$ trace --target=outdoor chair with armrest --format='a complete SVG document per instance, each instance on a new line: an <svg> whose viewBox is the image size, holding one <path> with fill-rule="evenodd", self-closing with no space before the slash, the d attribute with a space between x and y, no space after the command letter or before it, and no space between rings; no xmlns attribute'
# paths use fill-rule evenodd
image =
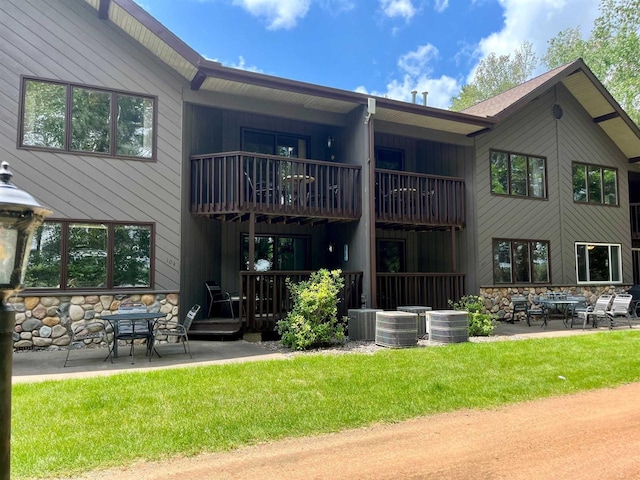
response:
<svg viewBox="0 0 640 480"><path fill-rule="evenodd" d="M532 304L528 307L527 314L527 325L531 327L531 317L538 317L542 319L542 327L546 327L548 318L548 311L544 304L540 302L541 298L538 296L534 296Z"/></svg>
<svg viewBox="0 0 640 480"><path fill-rule="evenodd" d="M567 296L567 300L578 302L567 305L567 320L569 323L571 328L573 329L574 319L579 319L581 313L586 311L588 307L585 296Z"/></svg>
<svg viewBox="0 0 640 480"><path fill-rule="evenodd" d="M589 319L592 319L592 324L595 329L598 325L598 319L606 319L606 312L609 308L613 300L613 295L600 295L596 302L596 304L587 308L586 311L579 313L579 317L583 319L583 329L585 329Z"/></svg>
<svg viewBox="0 0 640 480"><path fill-rule="evenodd" d="M199 312L201 307L197 304L191 307L191 308L182 321L166 320L157 320L154 325L151 355L148 357L150 362L154 352L159 356L156 345L156 338L175 336L178 340L178 342L182 342L185 353L188 353L191 358L193 358L189 345L188 332L193 321Z"/></svg>
<svg viewBox="0 0 640 480"><path fill-rule="evenodd" d="M528 314L529 306L527 296L521 296L511 295L511 301L513 305L511 320L512 324L516 319L517 314L524 314L525 318Z"/></svg>
<svg viewBox="0 0 640 480"><path fill-rule="evenodd" d="M209 306L207 316L207 318L212 318L210 317L215 304L221 307L227 306L229 310L232 319L235 319L232 296L229 292L223 291L218 283L214 281L205 281L205 286L207 290L209 299Z"/></svg>
<svg viewBox="0 0 640 480"><path fill-rule="evenodd" d="M613 328L615 325L615 319L620 318L626 318L628 322L629 328L632 328L631 319L632 315L631 313L633 296L629 294L618 294L614 298L610 309L605 312L606 315L609 320L609 328Z"/></svg>
<svg viewBox="0 0 640 480"><path fill-rule="evenodd" d="M134 361L134 349L136 340L147 340L147 354L150 354L151 336L151 332L148 321L144 322L133 319L121 319L114 326L114 354L117 356L118 351L117 346L117 340L131 341L130 354L132 358L132 364ZM118 314L124 314L147 313L147 306L143 302L125 301L118 306Z"/></svg>
<svg viewBox="0 0 640 480"><path fill-rule="evenodd" d="M94 321L87 323L83 323L73 326L71 321L67 313L58 308L56 313L60 319L61 323L65 328L70 339L67 350L67 353L63 367L67 366L71 349L76 345L84 346L92 343L96 343L97 340L103 341L108 344L108 334L104 323L98 321ZM109 350L108 355L104 360L110 359L111 363L113 363L111 347Z"/></svg>

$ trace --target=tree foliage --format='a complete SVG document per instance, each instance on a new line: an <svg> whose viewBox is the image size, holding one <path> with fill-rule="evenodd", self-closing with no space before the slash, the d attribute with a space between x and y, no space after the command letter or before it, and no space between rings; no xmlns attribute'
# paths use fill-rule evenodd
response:
<svg viewBox="0 0 640 480"><path fill-rule="evenodd" d="M471 82L463 87L459 95L452 99L452 110L459 111L468 108L481 101L488 99L522 83L528 79L533 72L538 62L531 43L526 41L511 54L498 56L494 52L481 60L477 67Z"/></svg>
<svg viewBox="0 0 640 480"><path fill-rule="evenodd" d="M550 70L581 57L593 72L636 123L640 124L640 53L640 0L600 0L600 15L595 21L589 37L583 38L579 27L566 29L550 40L548 50L541 60Z"/></svg>

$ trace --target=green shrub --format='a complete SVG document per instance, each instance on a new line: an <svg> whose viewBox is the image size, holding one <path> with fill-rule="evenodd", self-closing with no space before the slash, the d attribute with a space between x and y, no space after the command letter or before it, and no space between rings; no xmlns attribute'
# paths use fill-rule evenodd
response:
<svg viewBox="0 0 640 480"><path fill-rule="evenodd" d="M495 329L496 323L491 315L485 312L484 304L482 298L476 295L462 296L458 302L448 301L448 304L455 310L468 312L469 336L490 336Z"/></svg>
<svg viewBox="0 0 640 480"><path fill-rule="evenodd" d="M281 337L281 343L295 350L303 350L315 347L330 345L344 340L344 324L338 319L337 307L340 300L339 295L344 285L344 280L341 275L341 270L328 271L324 269L312 273L309 280L294 283L287 279L287 283L294 306L285 319L278 321L277 330Z"/></svg>

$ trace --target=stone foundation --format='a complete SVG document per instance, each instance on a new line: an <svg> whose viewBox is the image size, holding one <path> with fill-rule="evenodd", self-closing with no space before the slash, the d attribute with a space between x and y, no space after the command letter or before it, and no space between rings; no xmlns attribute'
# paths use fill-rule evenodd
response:
<svg viewBox="0 0 640 480"><path fill-rule="evenodd" d="M570 296L585 296L587 304L593 305L601 294L612 294L625 293L627 286L571 286L569 287L556 287L552 288L544 287L486 287L480 289L480 297L483 299L486 312L491 314L495 318L500 321L513 321L512 316L513 304L511 301L511 295L526 296L529 300L531 306L534 297L548 293L564 293Z"/></svg>
<svg viewBox="0 0 640 480"><path fill-rule="evenodd" d="M8 302L14 309L16 323L13 336L15 349L47 349L67 346L70 341L67 331L57 314L57 308L68 312L69 317L72 327L76 328L88 323L100 321L101 316L116 313L121 301L140 301L146 304L149 311L166 313L166 320L179 320L179 294L143 294L141 295L88 295L66 296L19 296L11 297Z"/></svg>

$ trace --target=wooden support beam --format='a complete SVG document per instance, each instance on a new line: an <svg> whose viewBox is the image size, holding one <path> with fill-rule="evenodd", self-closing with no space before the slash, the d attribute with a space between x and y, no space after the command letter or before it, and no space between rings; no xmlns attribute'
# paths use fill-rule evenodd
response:
<svg viewBox="0 0 640 480"><path fill-rule="evenodd" d="M611 113L597 117L593 119L594 123L599 123L616 118L620 116L621 115L617 112L611 112Z"/></svg>
<svg viewBox="0 0 640 480"><path fill-rule="evenodd" d="M110 0L100 0L98 10L98 18L102 20L108 20L109 18L109 10Z"/></svg>

